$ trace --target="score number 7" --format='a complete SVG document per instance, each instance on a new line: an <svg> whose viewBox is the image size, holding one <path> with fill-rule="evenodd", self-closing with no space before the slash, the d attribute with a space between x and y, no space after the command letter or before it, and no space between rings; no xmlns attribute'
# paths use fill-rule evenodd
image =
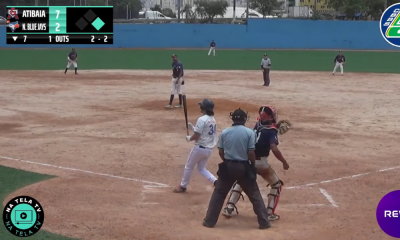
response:
<svg viewBox="0 0 400 240"><path fill-rule="evenodd" d="M60 24L58 23L56 23L56 27L55 31L58 32L59 30ZM58 19L60 12L60 10L56 10L57 15L56 18L57 19Z"/></svg>

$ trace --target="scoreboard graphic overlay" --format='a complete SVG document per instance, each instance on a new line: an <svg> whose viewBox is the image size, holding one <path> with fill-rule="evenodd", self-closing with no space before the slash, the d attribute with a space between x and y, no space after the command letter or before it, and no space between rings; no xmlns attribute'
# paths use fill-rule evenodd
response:
<svg viewBox="0 0 400 240"><path fill-rule="evenodd" d="M7 6L6 26L7 44L113 44L113 6L33 6Z"/></svg>

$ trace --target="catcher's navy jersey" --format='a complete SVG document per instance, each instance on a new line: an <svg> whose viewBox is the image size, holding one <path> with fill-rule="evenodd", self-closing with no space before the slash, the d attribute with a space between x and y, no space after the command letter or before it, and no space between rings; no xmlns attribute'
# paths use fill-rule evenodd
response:
<svg viewBox="0 0 400 240"><path fill-rule="evenodd" d="M173 74L174 77L178 77L179 75L180 72L182 76L184 75L183 64L181 62L177 61L175 63L175 60L172 64Z"/></svg>
<svg viewBox="0 0 400 240"><path fill-rule="evenodd" d="M257 123L254 128L256 135L255 154L257 158L260 157L267 157L269 156L270 148L270 144L274 144L278 145L279 143L276 129L268 129L264 128L258 123Z"/></svg>

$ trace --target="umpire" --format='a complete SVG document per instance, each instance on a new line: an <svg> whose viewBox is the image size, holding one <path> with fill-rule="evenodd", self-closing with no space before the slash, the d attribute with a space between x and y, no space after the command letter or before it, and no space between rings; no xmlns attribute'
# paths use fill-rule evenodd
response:
<svg viewBox="0 0 400 240"><path fill-rule="evenodd" d="M261 62L261 67L263 74L264 85L262 86L269 86L270 84L270 78L269 74L270 74L271 61L267 54L264 54L264 56Z"/></svg>
<svg viewBox="0 0 400 240"><path fill-rule="evenodd" d="M223 162L219 164L219 168L217 173L218 178L215 184L215 188L209 203L208 211L202 226L213 228L217 222L226 197L235 181L241 186L253 205L253 209L258 219L259 229L266 229L271 227L268 218L268 213L256 181L255 158L255 152L254 154L256 136L254 131L244 126L247 120L247 113L239 108L230 114L233 122L233 126L223 130L219 137L219 141L218 145L219 151L219 155Z"/></svg>

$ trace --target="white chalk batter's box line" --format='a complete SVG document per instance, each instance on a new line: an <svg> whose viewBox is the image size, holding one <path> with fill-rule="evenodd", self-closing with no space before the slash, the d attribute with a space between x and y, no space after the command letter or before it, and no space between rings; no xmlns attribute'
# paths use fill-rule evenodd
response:
<svg viewBox="0 0 400 240"><path fill-rule="evenodd" d="M163 188L170 187L169 185L161 183L143 180L142 179L123 177L109 174L99 173L91 171L83 170L74 168L59 166L43 163L25 160L14 158L2 156L0 156L0 159L15 161L25 163L37 165L66 170L85 173L88 174L102 176L112 178L125 180L139 182L144 183L143 188L147 189L156 188Z"/></svg>
<svg viewBox="0 0 400 240"><path fill-rule="evenodd" d="M140 179L124 177L108 174L101 173L97 173L92 171L83 170L74 168L59 166L37 162L8 157L4 156L0 156L0 160L1 159L20 162L37 165L55 168L72 171L81 172L89 174L125 180L140 182L147 185L142 186L145 188L163 188L170 187L169 185L162 183L148 181ZM370 172L352 175L334 179L328 180L323 181L315 183L311 183L302 185L289 187L285 187L285 189L311 188L312 187L319 184L323 184L348 179L355 178L375 173L378 173L388 171L392 171L400 168L400 166L397 166L378 170L374 172Z"/></svg>
<svg viewBox="0 0 400 240"><path fill-rule="evenodd" d="M309 188L319 184L324 184L347 179L357 178L363 176L364 176L375 173L379 173L383 172L397 170L395 169L400 169L400 166L394 166L396 167L392 167L378 170L373 172L369 172L352 175L334 179L321 181L322 182L310 183L306 184L297 186L287 187L285 188L288 189Z"/></svg>

